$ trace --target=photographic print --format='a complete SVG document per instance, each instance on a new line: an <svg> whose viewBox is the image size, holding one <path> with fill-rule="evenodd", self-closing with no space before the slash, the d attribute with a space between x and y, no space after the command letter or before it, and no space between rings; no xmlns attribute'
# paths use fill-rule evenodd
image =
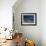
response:
<svg viewBox="0 0 46 46"><path fill-rule="evenodd" d="M21 25L36 25L37 23L37 14L35 13L21 13Z"/></svg>

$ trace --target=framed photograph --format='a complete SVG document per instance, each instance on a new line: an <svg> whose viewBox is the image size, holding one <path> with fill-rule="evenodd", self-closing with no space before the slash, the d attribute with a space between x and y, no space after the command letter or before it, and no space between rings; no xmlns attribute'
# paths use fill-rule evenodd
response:
<svg viewBox="0 0 46 46"><path fill-rule="evenodd" d="M21 13L21 25L37 25L37 13Z"/></svg>

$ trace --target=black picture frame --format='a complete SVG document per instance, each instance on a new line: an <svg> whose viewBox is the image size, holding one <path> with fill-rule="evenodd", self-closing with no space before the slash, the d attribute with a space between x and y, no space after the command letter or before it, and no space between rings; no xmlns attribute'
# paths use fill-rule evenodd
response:
<svg viewBox="0 0 46 46"><path fill-rule="evenodd" d="M21 25L33 25L31 26L36 25L37 25L37 13L21 13Z"/></svg>

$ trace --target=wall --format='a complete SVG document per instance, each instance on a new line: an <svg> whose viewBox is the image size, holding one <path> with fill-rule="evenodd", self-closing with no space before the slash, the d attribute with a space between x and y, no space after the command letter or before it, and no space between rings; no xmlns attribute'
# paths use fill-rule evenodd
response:
<svg viewBox="0 0 46 46"><path fill-rule="evenodd" d="M16 1L16 0L0 0L0 32L1 34L0 35L1 37L0 38L5 38L5 34L7 36L10 35L10 32L8 31L7 32L3 31L4 29L3 30L1 29L2 26L3 28L5 27L8 28L10 30L11 30L13 25L12 24L14 22L12 21L12 16L13 14L12 14L12 7ZM9 38L8 36L7 38ZM3 31L3 32L2 31ZM1 32L2 32L2 33Z"/></svg>
<svg viewBox="0 0 46 46"><path fill-rule="evenodd" d="M13 4L17 1L15 0L0 0L0 27L6 27L10 29L12 29L12 8Z"/></svg>
<svg viewBox="0 0 46 46"><path fill-rule="evenodd" d="M40 28L41 30L41 36L42 46L46 46L46 0L41 0L41 12L40 19L41 17L40 21L41 25L40 23L41 26Z"/></svg>
<svg viewBox="0 0 46 46"><path fill-rule="evenodd" d="M39 0L24 0L20 3L21 4L16 7L13 7L14 17L15 22L14 20L15 28L15 30L18 30L18 32L22 32L23 34L24 39L27 39L25 38L29 39L34 40L36 45L37 46L41 46L41 36L40 23L40 15L41 5L41 1ZM37 25L35 26L22 26L21 23L21 13L37 13ZM16 6L15 4L14 6Z"/></svg>

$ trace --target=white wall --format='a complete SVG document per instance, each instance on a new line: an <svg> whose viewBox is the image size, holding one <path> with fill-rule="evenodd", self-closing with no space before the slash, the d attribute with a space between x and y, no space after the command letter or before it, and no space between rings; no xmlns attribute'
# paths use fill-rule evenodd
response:
<svg viewBox="0 0 46 46"><path fill-rule="evenodd" d="M22 32L25 39L27 37L29 39L31 39L35 41L36 46L41 46L41 36L40 23L40 15L41 5L41 1L39 0L23 0L23 2L20 2L22 3L18 6L14 8L13 7L14 12L14 16L15 22L14 21L15 26L15 30L18 30L18 32ZM21 13L37 13L37 25L35 26L22 26L21 23ZM14 6L16 6L15 4Z"/></svg>
<svg viewBox="0 0 46 46"><path fill-rule="evenodd" d="M0 27L8 27L6 28L12 29L12 7L16 1L17 0L0 0Z"/></svg>
<svg viewBox="0 0 46 46"><path fill-rule="evenodd" d="M46 46L46 0L42 0L41 3L41 16L40 14L41 20L40 18L41 21L39 22L41 22L40 26L41 24L41 34L42 46Z"/></svg>

